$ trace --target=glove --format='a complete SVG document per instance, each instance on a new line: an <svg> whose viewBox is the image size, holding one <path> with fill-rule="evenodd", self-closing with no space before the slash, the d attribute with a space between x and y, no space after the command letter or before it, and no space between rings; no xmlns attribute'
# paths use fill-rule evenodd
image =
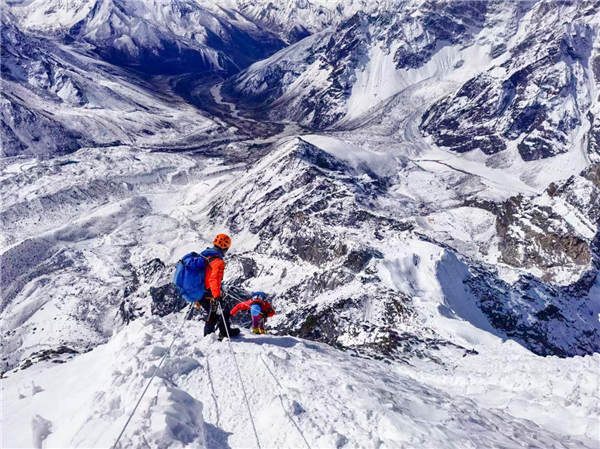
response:
<svg viewBox="0 0 600 449"><path fill-rule="evenodd" d="M267 312L263 311L262 313L261 311L261 314L264 319L268 318L268 310Z"/></svg>
<svg viewBox="0 0 600 449"><path fill-rule="evenodd" d="M215 298L211 298L213 299L211 300L213 304L222 304L222 296L219 296Z"/></svg>

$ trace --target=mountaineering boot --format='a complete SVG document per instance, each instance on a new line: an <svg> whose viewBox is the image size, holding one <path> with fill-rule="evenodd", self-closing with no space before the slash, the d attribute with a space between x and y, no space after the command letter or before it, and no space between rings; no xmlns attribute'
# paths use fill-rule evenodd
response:
<svg viewBox="0 0 600 449"><path fill-rule="evenodd" d="M259 328L259 332L260 334L264 334L267 332L265 330L261 328L260 330Z"/></svg>
<svg viewBox="0 0 600 449"><path fill-rule="evenodd" d="M230 328L228 329L230 338L233 338L239 335L240 333L240 329L238 328ZM220 332L219 335L219 340L222 340L223 338L227 338L227 333Z"/></svg>
<svg viewBox="0 0 600 449"><path fill-rule="evenodd" d="M260 332L259 328L252 328L252 332L255 334L259 334Z"/></svg>

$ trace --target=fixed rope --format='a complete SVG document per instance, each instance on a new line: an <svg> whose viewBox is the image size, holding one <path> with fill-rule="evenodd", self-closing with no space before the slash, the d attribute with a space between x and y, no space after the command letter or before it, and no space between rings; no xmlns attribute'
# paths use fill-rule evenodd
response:
<svg viewBox="0 0 600 449"><path fill-rule="evenodd" d="M224 296L230 297L239 303L243 303L245 301L238 296L238 295L233 293L229 291L229 288Z"/></svg>
<svg viewBox="0 0 600 449"><path fill-rule="evenodd" d="M261 449L261 447L256 428L253 416L251 410L248 398L243 381L240 368L239 367L235 353L231 344L231 340L229 332L229 328L222 309L221 304L218 304L217 311L220 312L226 332L228 339L229 347L233 357L234 362L236 367L245 401L256 440L258 448Z"/></svg>
<svg viewBox="0 0 600 449"><path fill-rule="evenodd" d="M309 449L311 449L311 447L302 431L299 426L290 414L286 408L283 402L282 398L280 393L278 396L283 409L286 414L290 420L294 425L300 434L304 442ZM279 387L281 392L285 391L282 386L276 377L273 373L264 359L263 358L261 353L259 356L265 366L270 374L273 378Z"/></svg>
<svg viewBox="0 0 600 449"><path fill-rule="evenodd" d="M132 411L118 437L112 447L113 449L117 449L118 444L136 411L143 398L150 386L153 380L160 369L163 363L170 351L175 341L182 329L188 316L192 310L193 303L184 316L183 322L178 330L175 334L171 343L167 350L161 359L159 364L150 379Z"/></svg>
<svg viewBox="0 0 600 449"><path fill-rule="evenodd" d="M302 431L297 423L290 414L286 408L280 395L278 395L281 404L284 411L290 420L294 425L300 434L304 442L309 449L311 449L311 447ZM262 361L266 368L277 384L283 394L284 389L263 358L261 354L260 357ZM232 293L228 292L226 295L232 298L240 303L244 302L236 295Z"/></svg>

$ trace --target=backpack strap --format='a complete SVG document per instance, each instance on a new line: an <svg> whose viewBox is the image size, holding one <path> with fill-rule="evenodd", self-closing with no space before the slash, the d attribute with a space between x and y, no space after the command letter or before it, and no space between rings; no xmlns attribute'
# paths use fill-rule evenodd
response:
<svg viewBox="0 0 600 449"><path fill-rule="evenodd" d="M220 256L216 254L208 257L201 254L198 254L194 252L190 253L192 257L201 257L206 261L204 262L209 263L215 258L220 258ZM189 268L188 267L185 262L181 259L176 263L181 263L185 268Z"/></svg>
<svg viewBox="0 0 600 449"><path fill-rule="evenodd" d="M200 256L202 257L209 263L215 259L221 259L221 257L220 256L215 254L215 255L210 256L206 257L207 256Z"/></svg>

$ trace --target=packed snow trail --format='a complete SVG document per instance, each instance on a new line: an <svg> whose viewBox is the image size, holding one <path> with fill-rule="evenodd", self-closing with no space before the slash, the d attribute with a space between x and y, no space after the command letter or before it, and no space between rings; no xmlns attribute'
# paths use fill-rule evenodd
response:
<svg viewBox="0 0 600 449"><path fill-rule="evenodd" d="M225 317L223 311L223 309L219 303L218 306L218 313L220 313L227 335L227 341L231 353L232 359L235 365L238 376L239 376L240 384L244 397L244 401L247 407L251 424L254 435L256 439L257 447L261 449L260 441L257 433L254 418L250 406L249 402L248 397L241 372L239 366L235 353L231 344L231 338L228 325Z"/></svg>
<svg viewBox="0 0 600 449"><path fill-rule="evenodd" d="M286 408L281 395L279 395L279 399L283 409L290 420L294 425L297 429L300 435L309 449L312 447L308 442L304 434L292 416L291 416ZM269 373L274 380L281 392L283 393L284 389L277 379L277 378L273 373L264 359L261 353L260 358Z"/></svg>
<svg viewBox="0 0 600 449"><path fill-rule="evenodd" d="M375 446L420 448L443 447L515 448L520 447L595 447L593 439L557 433L526 418L507 413L496 402L485 407L468 396L453 394L432 386L436 371L430 371L428 383L402 372L408 369L378 361L360 359L325 345L289 337L257 336L244 332L234 343L263 447L302 447L306 444L289 415L314 448L337 447L358 448ZM3 382L3 409L11 412L3 417L2 447L108 447L113 444L133 405L167 349L181 318L181 314L163 319L140 319L125 327L106 344L63 364L39 363L24 371L10 372ZM123 447L141 448L170 447L246 448L250 446L252 427L241 406L242 394L233 368L227 342L219 342L215 334L202 339L202 322L187 321L168 358L158 372L122 440ZM572 377L568 360L555 359L556 373L562 373L562 388L567 390ZM527 380L530 365L548 365L544 358L533 358L512 376ZM597 365L599 356L580 358L591 374ZM489 394L509 401L508 396L496 387ZM579 400L575 389L570 395L576 408ZM438 383L442 386L445 373L440 373ZM594 435L595 428L587 428L588 435ZM518 399L526 402L532 398L523 396ZM565 420L571 417L565 408ZM587 422L578 418L576 425ZM275 383L269 371L279 380Z"/></svg>

